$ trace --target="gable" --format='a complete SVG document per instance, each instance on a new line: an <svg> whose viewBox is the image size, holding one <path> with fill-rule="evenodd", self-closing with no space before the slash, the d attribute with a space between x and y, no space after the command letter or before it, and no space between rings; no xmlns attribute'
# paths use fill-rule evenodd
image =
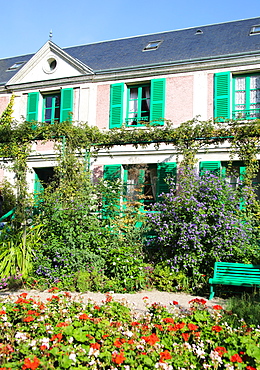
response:
<svg viewBox="0 0 260 370"><path fill-rule="evenodd" d="M12 85L24 83L29 83L33 82L51 80L73 77L83 75L93 74L93 72L88 66L69 55L49 40L36 54L32 56L28 62L24 64L24 65L7 83L7 85Z"/></svg>

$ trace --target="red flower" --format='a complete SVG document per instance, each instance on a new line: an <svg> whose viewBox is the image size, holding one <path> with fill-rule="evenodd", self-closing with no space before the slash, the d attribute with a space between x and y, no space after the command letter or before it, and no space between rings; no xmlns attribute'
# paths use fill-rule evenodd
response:
<svg viewBox="0 0 260 370"><path fill-rule="evenodd" d="M91 348L99 350L100 348L100 344L98 343L91 343L90 346Z"/></svg>
<svg viewBox="0 0 260 370"><path fill-rule="evenodd" d="M160 353L160 358L159 362L164 362L164 360L167 360L172 358L172 357L169 351L168 350L164 350L164 351Z"/></svg>
<svg viewBox="0 0 260 370"><path fill-rule="evenodd" d="M141 299L145 300L150 299L148 297L144 297Z"/></svg>
<svg viewBox="0 0 260 370"><path fill-rule="evenodd" d="M249 365L250 366L246 366L246 369L249 370L257 370L257 369ZM0 370L1 370L1 369L0 368Z"/></svg>
<svg viewBox="0 0 260 370"><path fill-rule="evenodd" d="M218 305L214 305L212 308L216 310L221 310L224 308L222 306Z"/></svg>
<svg viewBox="0 0 260 370"><path fill-rule="evenodd" d="M100 307L96 305L95 304L94 309L100 310Z"/></svg>
<svg viewBox="0 0 260 370"><path fill-rule="evenodd" d="M212 327L212 331L214 331L219 332L223 330L221 326L216 325Z"/></svg>
<svg viewBox="0 0 260 370"><path fill-rule="evenodd" d="M174 323L174 319L169 317L165 318L163 318L162 321L166 323Z"/></svg>
<svg viewBox="0 0 260 370"><path fill-rule="evenodd" d="M145 342L151 345L154 345L155 343L160 341L160 340L157 336L157 335L153 333L154 334L149 335L151 336L144 337L146 336L140 337L145 340Z"/></svg>
<svg viewBox="0 0 260 370"><path fill-rule="evenodd" d="M117 353L113 353L112 356L112 361L117 364L119 365L124 362L126 358L124 356L123 352L118 353L120 354Z"/></svg>
<svg viewBox="0 0 260 370"><path fill-rule="evenodd" d="M24 293L26 292L22 293L21 292L20 297L25 298L27 297L28 293Z"/></svg>
<svg viewBox="0 0 260 370"><path fill-rule="evenodd" d="M161 331L163 331L163 326L158 324L156 324L153 326L157 328Z"/></svg>
<svg viewBox="0 0 260 370"><path fill-rule="evenodd" d="M234 355L230 357L230 361L233 362L237 362L242 363L243 361L241 357L237 354L234 354Z"/></svg>
<svg viewBox="0 0 260 370"><path fill-rule="evenodd" d="M59 341L61 341L63 335L61 334L63 333L59 333L55 335L54 335L49 339L52 341L54 341L56 339Z"/></svg>
<svg viewBox="0 0 260 370"><path fill-rule="evenodd" d="M133 326L137 326L141 324L138 322L132 322L131 325Z"/></svg>
<svg viewBox="0 0 260 370"><path fill-rule="evenodd" d="M225 353L227 353L227 351L225 347L217 347L213 350L217 352L218 352L219 356L221 356Z"/></svg>
<svg viewBox="0 0 260 370"><path fill-rule="evenodd" d="M5 315L6 313L6 311L2 310L0 311L0 315Z"/></svg>
<svg viewBox="0 0 260 370"><path fill-rule="evenodd" d="M208 302L207 301L203 299L202 299L197 298L193 299L187 303L191 304L192 302L192 304L196 303L204 305Z"/></svg>
<svg viewBox="0 0 260 370"><path fill-rule="evenodd" d="M59 323L55 326L58 327L65 327L69 325L69 324L65 322L60 322L62 323Z"/></svg>
<svg viewBox="0 0 260 370"><path fill-rule="evenodd" d="M48 292L58 291L60 289L57 287L53 287L49 289Z"/></svg>
<svg viewBox="0 0 260 370"><path fill-rule="evenodd" d="M113 299L111 295L107 294L106 293L106 298L105 302L107 303L112 301L112 299Z"/></svg>
<svg viewBox="0 0 260 370"><path fill-rule="evenodd" d="M28 316L24 318L23 321L26 322L30 322L35 320L35 318L31 316Z"/></svg>
<svg viewBox="0 0 260 370"><path fill-rule="evenodd" d="M29 369L33 369L31 370L37 369L40 364L40 360L35 356L32 362L31 358L30 360L29 358L25 358L24 363L22 367L22 370Z"/></svg>
<svg viewBox="0 0 260 370"><path fill-rule="evenodd" d="M192 323L190 323L187 325L189 330L193 331L198 329L200 327Z"/></svg>
<svg viewBox="0 0 260 370"><path fill-rule="evenodd" d="M184 340L184 341L188 341L190 334L188 333L183 333L181 334Z"/></svg>
<svg viewBox="0 0 260 370"><path fill-rule="evenodd" d="M84 313L80 315L79 318L81 320L85 320L89 319L89 316L86 314Z"/></svg>
<svg viewBox="0 0 260 370"><path fill-rule="evenodd" d="M173 305L177 305L180 304L176 301L173 301L172 303Z"/></svg>
<svg viewBox="0 0 260 370"><path fill-rule="evenodd" d="M118 348L120 348L122 345L123 344L119 338L117 338L114 342L114 346Z"/></svg>

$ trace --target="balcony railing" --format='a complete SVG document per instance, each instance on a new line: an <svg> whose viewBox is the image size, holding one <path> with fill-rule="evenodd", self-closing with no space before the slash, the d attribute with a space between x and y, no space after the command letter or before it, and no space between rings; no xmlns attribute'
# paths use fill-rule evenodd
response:
<svg viewBox="0 0 260 370"><path fill-rule="evenodd" d="M241 110L236 110L232 112L232 118L235 120L246 120L259 119L260 117L260 109L258 108L259 109Z"/></svg>
<svg viewBox="0 0 260 370"><path fill-rule="evenodd" d="M144 123L149 122L149 116L144 116L142 117L138 117L126 118L125 121L127 125L128 126L132 126L146 124Z"/></svg>

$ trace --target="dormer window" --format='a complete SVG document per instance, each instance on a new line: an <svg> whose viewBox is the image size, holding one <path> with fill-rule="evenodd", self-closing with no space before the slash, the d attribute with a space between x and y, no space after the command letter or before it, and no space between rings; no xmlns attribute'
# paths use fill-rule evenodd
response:
<svg viewBox="0 0 260 370"><path fill-rule="evenodd" d="M22 66L24 63L25 65L25 61L21 61L23 62L17 62L12 65L12 66L7 69L7 71L12 71L16 70Z"/></svg>
<svg viewBox="0 0 260 370"><path fill-rule="evenodd" d="M153 41L149 42L143 50L143 51L154 50L158 49L158 48L162 42L162 40L156 40L158 41Z"/></svg>
<svg viewBox="0 0 260 370"><path fill-rule="evenodd" d="M250 35L259 34L260 34L260 25L256 25L252 27L251 26Z"/></svg>

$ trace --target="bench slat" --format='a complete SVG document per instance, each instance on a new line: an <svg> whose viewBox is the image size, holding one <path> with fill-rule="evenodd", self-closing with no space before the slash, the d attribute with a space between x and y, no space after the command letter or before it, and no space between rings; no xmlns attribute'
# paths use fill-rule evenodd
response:
<svg viewBox="0 0 260 370"><path fill-rule="evenodd" d="M221 262L215 262L213 278L209 279L210 287L210 299L214 298L214 291L213 286L217 284L222 285L231 285L252 287L257 286L255 287L260 287L260 265L246 264L239 263Z"/></svg>

